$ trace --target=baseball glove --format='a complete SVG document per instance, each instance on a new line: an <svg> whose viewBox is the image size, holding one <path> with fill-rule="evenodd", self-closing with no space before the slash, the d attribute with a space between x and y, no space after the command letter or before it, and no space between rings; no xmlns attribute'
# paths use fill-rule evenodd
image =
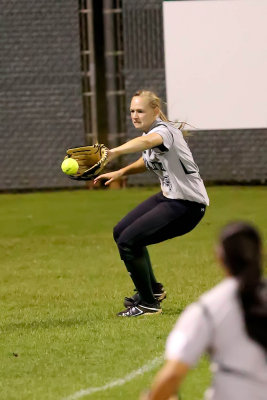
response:
<svg viewBox="0 0 267 400"><path fill-rule="evenodd" d="M79 168L76 174L68 176L72 179L79 180L91 180L95 177L100 174L100 173L108 162L107 158L108 154L108 149L105 145L101 144L95 144L95 145L73 148L67 150L67 157L75 159L79 163Z"/></svg>

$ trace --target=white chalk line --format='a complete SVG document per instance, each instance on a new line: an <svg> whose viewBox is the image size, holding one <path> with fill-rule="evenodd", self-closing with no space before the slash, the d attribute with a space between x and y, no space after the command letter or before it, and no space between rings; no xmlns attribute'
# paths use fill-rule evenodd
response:
<svg viewBox="0 0 267 400"><path fill-rule="evenodd" d="M98 392L105 391L109 389L117 386L121 386L137 377L138 376L143 374L152 370L157 366L163 361L163 358L164 357L160 356L155 358L149 362L138 369L128 374L123 378L121 378L106 384L104 386L98 387L93 387L80 390L69 396L63 399L64 400L75 400L92 394Z"/></svg>

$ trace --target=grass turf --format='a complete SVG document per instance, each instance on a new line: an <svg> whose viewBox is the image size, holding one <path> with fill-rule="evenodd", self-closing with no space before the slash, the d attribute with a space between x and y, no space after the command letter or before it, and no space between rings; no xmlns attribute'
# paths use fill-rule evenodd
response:
<svg viewBox="0 0 267 400"><path fill-rule="evenodd" d="M122 309L123 296L131 294L133 287L120 259L112 237L112 227L132 208L159 189L153 188L136 188L120 190L75 191L21 194L1 194L0 202L1 236L0 240L1 260L1 279L0 302L1 319L0 364L0 398L8 400L51 399L62 399L82 389L101 386L123 377L163 353L167 335L184 307L221 279L222 275L214 260L213 249L216 236L222 225L233 219L245 219L258 225L266 239L267 235L266 187L210 187L208 190L211 202L204 219L194 231L183 237L173 239L149 248L157 277L165 286L168 292L168 298L163 304L164 313L159 316L142 317L134 319L119 319L114 315ZM139 393L149 385L157 369L124 384L82 398L98 400L138 400ZM183 400L198 400L209 382L208 362L204 357L184 383L182 390Z"/></svg>

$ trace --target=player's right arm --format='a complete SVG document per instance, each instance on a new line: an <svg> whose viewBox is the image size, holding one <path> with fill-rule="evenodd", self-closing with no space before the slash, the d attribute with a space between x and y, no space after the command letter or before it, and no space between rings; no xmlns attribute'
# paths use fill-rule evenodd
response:
<svg viewBox="0 0 267 400"><path fill-rule="evenodd" d="M101 180L106 180L105 184L106 186L110 184L112 182L124 176L145 172L146 171L146 167L142 156L138 160L131 164L116 171L100 175L94 179L94 184Z"/></svg>
<svg viewBox="0 0 267 400"><path fill-rule="evenodd" d="M187 374L189 370L190 366L182 362L177 361L173 360L168 360L163 367L158 373L152 385L151 390L147 393L141 394L140 400L179 400L178 396L175 394L181 383Z"/></svg>
<svg viewBox="0 0 267 400"><path fill-rule="evenodd" d="M206 315L203 308L200 303L193 303L182 313L167 340L165 356L166 360L165 364L158 373L152 385L151 390L147 395L140 398L140 400L170 400L172 395L179 390L181 383L191 368L195 365L201 356L211 343L211 339L213 332L213 326L211 321Z"/></svg>

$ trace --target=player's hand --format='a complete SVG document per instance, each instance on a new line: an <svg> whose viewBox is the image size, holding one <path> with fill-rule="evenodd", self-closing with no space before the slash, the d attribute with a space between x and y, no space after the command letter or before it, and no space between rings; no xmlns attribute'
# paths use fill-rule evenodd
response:
<svg viewBox="0 0 267 400"><path fill-rule="evenodd" d="M119 169L118 171L110 172L111 173L102 174L98 176L94 179L94 183L95 185L98 181L105 180L106 180L105 185L106 186L107 186L112 182L118 179L122 176L122 173Z"/></svg>
<svg viewBox="0 0 267 400"><path fill-rule="evenodd" d="M146 390L142 392L139 398L139 400L149 400L150 396L150 390Z"/></svg>
<svg viewBox="0 0 267 400"><path fill-rule="evenodd" d="M149 400L151 399L150 392L151 391L147 390L143 392L142 392L139 398L139 400ZM168 398L170 399L167 400L179 400L178 396L174 395Z"/></svg>

